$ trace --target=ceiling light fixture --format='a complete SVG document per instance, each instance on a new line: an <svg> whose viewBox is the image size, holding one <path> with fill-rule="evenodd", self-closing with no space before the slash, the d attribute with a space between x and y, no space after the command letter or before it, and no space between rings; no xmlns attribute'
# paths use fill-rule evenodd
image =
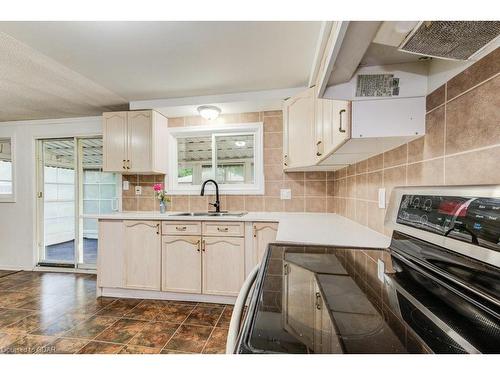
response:
<svg viewBox="0 0 500 375"><path fill-rule="evenodd" d="M213 120L217 118L221 112L221 109L215 106L207 105L202 105L204 106L199 106L197 109L201 117L202 117L208 120Z"/></svg>

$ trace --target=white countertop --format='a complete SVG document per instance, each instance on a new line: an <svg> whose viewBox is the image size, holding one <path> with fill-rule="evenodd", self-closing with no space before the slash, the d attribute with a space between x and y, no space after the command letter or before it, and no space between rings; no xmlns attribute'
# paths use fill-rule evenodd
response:
<svg viewBox="0 0 500 375"><path fill-rule="evenodd" d="M159 220L182 221L228 221L251 222L279 222L276 242L326 246L371 248L387 248L390 243L390 238L365 226L339 215L328 213L292 213L270 212L250 212L243 216L239 217L187 216L174 216L176 212L168 212L164 214L157 212L119 212L110 214L92 215L83 215L87 218L94 218L102 220Z"/></svg>

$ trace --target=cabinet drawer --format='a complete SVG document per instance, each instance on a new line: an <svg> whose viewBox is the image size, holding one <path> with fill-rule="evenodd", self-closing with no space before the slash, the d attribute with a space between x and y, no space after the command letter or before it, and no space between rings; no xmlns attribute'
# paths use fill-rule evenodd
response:
<svg viewBox="0 0 500 375"><path fill-rule="evenodd" d="M201 222L180 221L176 222L172 221L163 221L162 224L162 235L201 235Z"/></svg>
<svg viewBox="0 0 500 375"><path fill-rule="evenodd" d="M203 235L208 236L221 236L244 237L244 226L242 222L202 222L202 231Z"/></svg>

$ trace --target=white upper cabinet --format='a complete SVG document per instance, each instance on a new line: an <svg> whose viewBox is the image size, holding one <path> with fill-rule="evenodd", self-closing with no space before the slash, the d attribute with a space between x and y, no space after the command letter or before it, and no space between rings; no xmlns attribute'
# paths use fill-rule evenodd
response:
<svg viewBox="0 0 500 375"><path fill-rule="evenodd" d="M284 171L336 170L399 146L425 134L425 98L405 98L389 101L356 101L321 99L316 97L314 87L284 101Z"/></svg>
<svg viewBox="0 0 500 375"><path fill-rule="evenodd" d="M285 170L311 165L314 161L314 156L311 152L314 140L315 124L315 91L313 87L297 95L285 100L283 109L284 119L284 166Z"/></svg>
<svg viewBox="0 0 500 375"><path fill-rule="evenodd" d="M167 167L167 119L157 112L150 110L140 111L113 112L103 113L103 139L104 145L103 154L103 170L111 172L140 173L166 173Z"/></svg>

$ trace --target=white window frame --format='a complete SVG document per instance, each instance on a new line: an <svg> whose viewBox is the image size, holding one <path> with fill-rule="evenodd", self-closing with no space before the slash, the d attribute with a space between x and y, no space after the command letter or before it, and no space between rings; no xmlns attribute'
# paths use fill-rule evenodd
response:
<svg viewBox="0 0 500 375"><path fill-rule="evenodd" d="M169 154L168 159L169 167L165 182L167 189L167 193L171 195L199 195L200 191L201 185L186 185L177 183L178 169L178 157L177 138L189 137L212 136L224 136L254 133L254 184L219 184L219 190L221 194L232 195L263 195L265 186L264 181L263 144L263 122L254 122L256 123L228 124L169 128L168 145ZM207 191L212 194L215 190L212 183L207 186ZM212 161L215 159L215 150L212 150ZM216 166L212 162L214 171Z"/></svg>
<svg viewBox="0 0 500 375"><path fill-rule="evenodd" d="M12 194L0 194L0 203L15 203L16 201L16 172L15 149L15 138L13 137L0 137L0 139L5 140L9 140L10 143L11 153L12 186Z"/></svg>

